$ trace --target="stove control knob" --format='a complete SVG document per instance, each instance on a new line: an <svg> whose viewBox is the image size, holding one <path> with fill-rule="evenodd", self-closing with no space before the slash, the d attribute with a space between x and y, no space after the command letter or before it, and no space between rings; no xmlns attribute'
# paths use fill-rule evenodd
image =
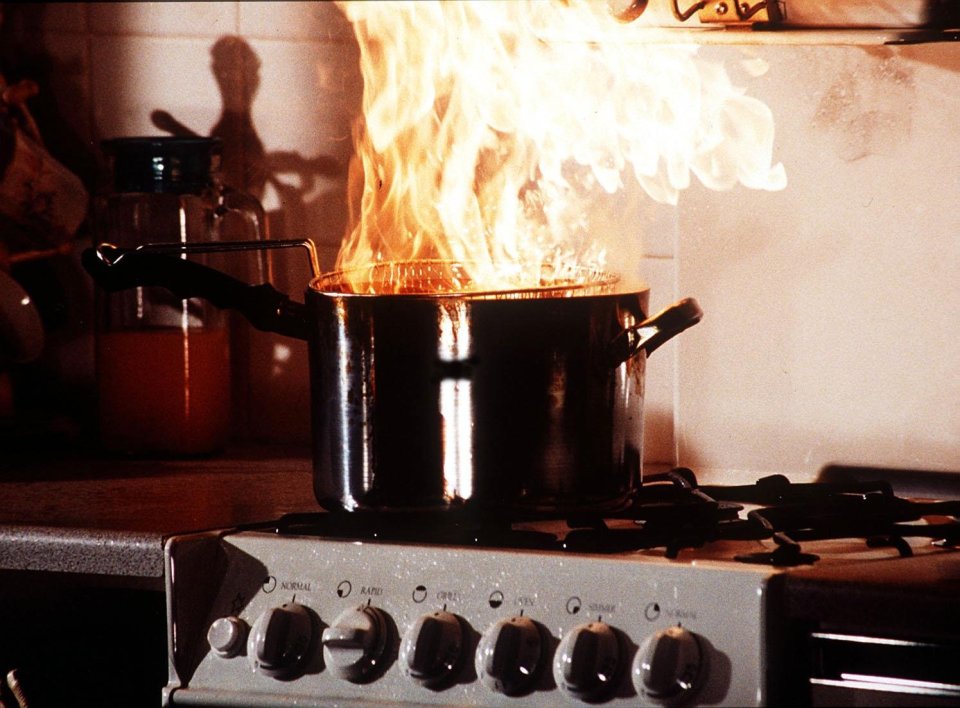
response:
<svg viewBox="0 0 960 708"><path fill-rule="evenodd" d="M334 624L323 631L321 639L325 664L336 676L355 683L364 681L383 666L387 651L390 632L386 613L378 608L367 605L348 610L343 613L335 620Z"/></svg>
<svg viewBox="0 0 960 708"><path fill-rule="evenodd" d="M402 673L416 683L431 688L437 688L451 680L461 665L464 652L465 632L464 622L457 615L444 611L439 611L419 617L404 635L399 652L399 661Z"/></svg>
<svg viewBox="0 0 960 708"><path fill-rule="evenodd" d="M240 654L247 637L247 625L240 618L233 616L219 617L212 623L207 633L208 642L212 650L219 656L226 658L231 658Z"/></svg>
<svg viewBox="0 0 960 708"><path fill-rule="evenodd" d="M492 691L510 696L519 695L531 689L542 665L544 641L539 626L527 617L515 616L496 622L482 635L475 659L476 671L482 683Z"/></svg>
<svg viewBox="0 0 960 708"><path fill-rule="evenodd" d="M633 664L632 672L634 685L638 692L649 700L662 705L675 706L691 698L703 684L707 673L707 654L699 637L686 629L678 626L662 630L648 637L642 642Z"/></svg>
<svg viewBox="0 0 960 708"><path fill-rule="evenodd" d="M602 700L614 691L625 669L626 660L623 642L617 630L603 622L597 621L573 627L561 640L554 657L553 672L557 685L566 693L578 699L590 702Z"/></svg>
<svg viewBox="0 0 960 708"><path fill-rule="evenodd" d="M265 611L254 623L247 642L248 658L254 670L279 679L287 679L297 674L307 661L315 636L316 620L307 608L295 602L291 602Z"/></svg>

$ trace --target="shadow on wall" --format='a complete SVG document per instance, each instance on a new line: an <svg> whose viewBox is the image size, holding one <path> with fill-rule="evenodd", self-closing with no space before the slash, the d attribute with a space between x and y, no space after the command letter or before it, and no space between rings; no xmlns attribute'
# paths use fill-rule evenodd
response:
<svg viewBox="0 0 960 708"><path fill-rule="evenodd" d="M224 182L263 201L268 189L273 189L279 206L267 213L265 238L310 238L330 241L323 234L343 234L346 222L345 165L329 154L308 158L291 151L267 152L252 117L252 108L260 83L261 59L246 40L237 36L223 36L211 47L211 68L221 94L222 112L209 135L223 140L222 174ZM307 354L305 344L254 330L238 317L232 326L234 431L238 437L305 443L309 438L309 398ZM304 263L292 262L289 256L266 252L267 279L279 289L297 298L305 288L310 276ZM151 113L151 121L158 129L177 136L190 136L199 134L167 111L158 108ZM337 178L343 187L332 190L316 189L319 180ZM264 412L271 425L264 428Z"/></svg>
<svg viewBox="0 0 960 708"><path fill-rule="evenodd" d="M210 136L220 138L224 145L222 169L225 183L245 191L262 200L268 184L277 192L286 219L297 224L307 222L306 213L312 206L306 203L304 196L312 191L317 178L341 177L347 170L335 157L323 155L309 159L290 151L267 152L252 120L252 105L260 84L260 59L250 45L240 36L224 36L216 41L211 49L211 68L221 93L222 111L220 118L210 132ZM156 109L151 114L152 123L159 129L177 136L199 135L164 109ZM296 175L299 185L284 181L280 175Z"/></svg>

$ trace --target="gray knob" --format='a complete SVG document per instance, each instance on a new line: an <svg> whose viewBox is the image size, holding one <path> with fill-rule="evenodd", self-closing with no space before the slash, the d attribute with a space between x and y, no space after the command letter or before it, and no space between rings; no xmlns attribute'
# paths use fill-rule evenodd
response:
<svg viewBox="0 0 960 708"><path fill-rule="evenodd" d="M387 653L389 632L386 614L380 609L370 606L361 606L346 611L337 618L332 626L323 631L321 639L325 664L335 675L352 682L361 682L381 667Z"/></svg>
<svg viewBox="0 0 960 708"><path fill-rule="evenodd" d="M614 629L605 623L598 621L574 627L563 637L557 649L553 665L553 673L558 686L566 693L581 700L590 701L602 700L614 691L624 669L624 653L620 639Z"/></svg>
<svg viewBox="0 0 960 708"><path fill-rule="evenodd" d="M649 700L664 705L677 705L691 698L704 682L707 674L707 655L697 635L677 625L658 632L646 638L640 647L634 662L632 672L634 685L638 692Z"/></svg>
<svg viewBox="0 0 960 708"><path fill-rule="evenodd" d="M207 634L208 643L213 651L218 655L225 658L230 658L238 655L242 650L247 634L247 626L240 618L233 616L220 617L212 623Z"/></svg>
<svg viewBox="0 0 960 708"><path fill-rule="evenodd" d="M268 609L257 619L252 628L247 643L248 659L255 670L272 677L284 679L295 675L305 664L314 639L314 621L308 609L297 603L288 603L281 606Z"/></svg>
<svg viewBox="0 0 960 708"><path fill-rule="evenodd" d="M539 672L543 656L543 644L541 632L536 623L524 616L515 616L495 623L481 637L475 660L476 671L482 683L492 691L511 696L518 695L530 690Z"/></svg>
<svg viewBox="0 0 960 708"><path fill-rule="evenodd" d="M417 684L433 688L442 685L452 678L461 663L464 643L464 629L460 619L455 615L445 611L439 611L419 617L404 635L399 654L399 661L402 673Z"/></svg>

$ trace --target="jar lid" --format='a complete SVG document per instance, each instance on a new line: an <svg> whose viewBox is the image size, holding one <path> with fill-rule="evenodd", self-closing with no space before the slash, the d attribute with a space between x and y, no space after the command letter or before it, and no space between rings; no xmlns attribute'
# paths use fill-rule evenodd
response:
<svg viewBox="0 0 960 708"><path fill-rule="evenodd" d="M159 136L155 137L123 137L103 141L103 146L112 163L112 189L119 193L138 192L198 193L212 184L212 174L219 170L222 142L219 138Z"/></svg>

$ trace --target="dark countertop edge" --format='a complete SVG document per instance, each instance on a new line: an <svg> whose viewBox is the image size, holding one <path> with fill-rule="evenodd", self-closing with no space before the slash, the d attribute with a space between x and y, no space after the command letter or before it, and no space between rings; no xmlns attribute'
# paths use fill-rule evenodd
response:
<svg viewBox="0 0 960 708"><path fill-rule="evenodd" d="M164 538L159 534L112 530L0 524L0 570L38 571L106 576L149 578L162 581L164 570Z"/></svg>
<svg viewBox="0 0 960 708"><path fill-rule="evenodd" d="M316 509L311 487L312 471L310 453L294 445L261 445L249 444L206 459L133 459L100 457L95 454L0 455L0 488L14 504L0 514L0 572L9 577L16 574L59 576L89 583L163 588L165 543L171 536L265 521L292 511ZM194 498L199 491L207 496Z"/></svg>

